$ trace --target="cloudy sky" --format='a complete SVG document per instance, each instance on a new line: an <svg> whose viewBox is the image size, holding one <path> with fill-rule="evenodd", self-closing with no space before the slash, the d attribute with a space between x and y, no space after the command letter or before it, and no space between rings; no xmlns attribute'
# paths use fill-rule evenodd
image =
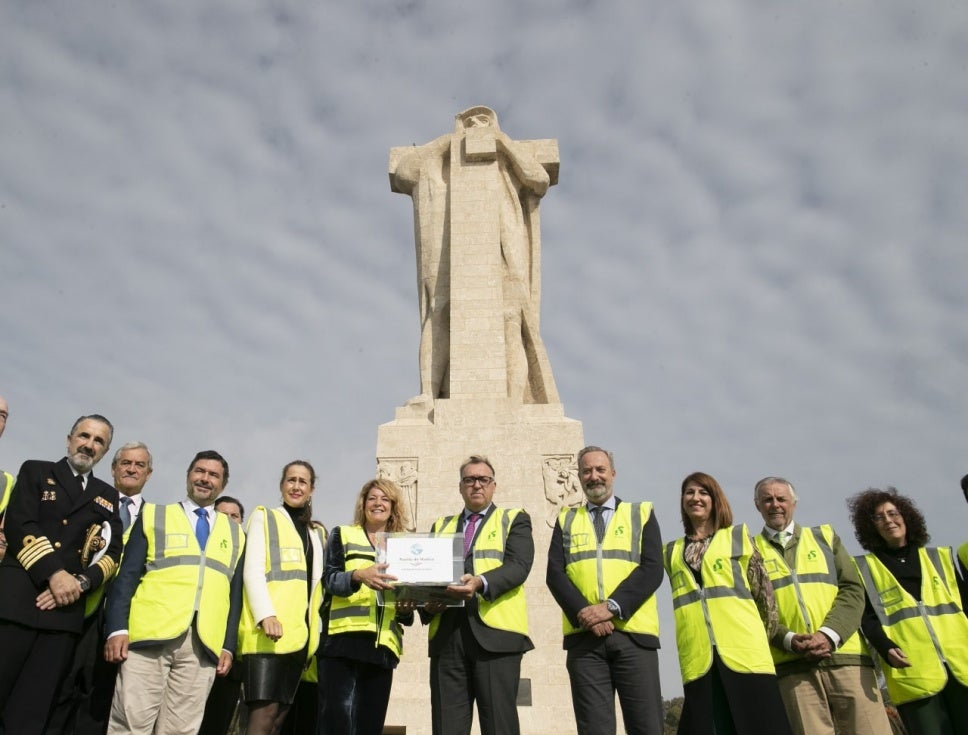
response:
<svg viewBox="0 0 968 735"><path fill-rule="evenodd" d="M116 442L147 441L157 464L147 491L158 501L181 498L188 461L199 448L218 448L231 462L230 492L252 505L275 501L279 470L290 458L308 457L320 473L318 512L330 525L348 520L353 496L375 467L376 431L417 388L418 325L411 200L389 190L387 160L391 146L421 144L452 130L454 114L476 103L492 106L511 138L557 138L561 180L542 201L543 273L542 333L567 416L583 422L586 441L615 449L619 495L653 500L668 539L678 534L678 488L683 475L700 468L721 480L741 520L758 524L749 494L759 476L783 473L799 487L803 523L834 522L854 552L843 499L867 486L895 485L918 499L937 543L959 544L968 514L957 481L967 470L965 418L968 414L968 247L968 5L952 2L687 3L566 1L274 3L237 1L180 3L4 2L0 13L0 391L10 402L11 419L0 445L0 466L14 471L26 457L62 457L64 436L75 416L98 410L116 423ZM674 663L665 690L679 688Z"/></svg>

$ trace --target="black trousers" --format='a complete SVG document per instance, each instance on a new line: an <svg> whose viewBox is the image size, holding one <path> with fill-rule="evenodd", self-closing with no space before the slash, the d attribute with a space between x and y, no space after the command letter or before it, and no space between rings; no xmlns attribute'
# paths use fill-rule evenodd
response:
<svg viewBox="0 0 968 735"><path fill-rule="evenodd" d="M0 731L10 735L44 735L49 714L56 700L59 688L70 665L78 634L68 632L37 630L6 621L0 621L0 712Z"/></svg>
<svg viewBox="0 0 968 735"><path fill-rule="evenodd" d="M517 699L522 653L493 653L480 648L465 619L450 634L438 656L431 657L430 672L433 735L469 735L473 720L473 707L476 700L481 735L516 735L520 732L517 708Z"/></svg>
<svg viewBox="0 0 968 735"><path fill-rule="evenodd" d="M569 674L577 727L579 735L614 735L616 730L615 697L617 692L621 706L626 732L632 735L662 735L664 730L662 701L659 676L657 650L639 647L627 634L614 631L611 635L599 638L592 635L579 634L582 638L567 651L566 664Z"/></svg>
<svg viewBox="0 0 968 735"><path fill-rule="evenodd" d="M103 657L102 616L100 612L86 620L73 654L72 660L47 724L47 732L51 735L104 735L107 729L118 665L106 662Z"/></svg>
<svg viewBox="0 0 968 735"><path fill-rule="evenodd" d="M216 676L206 702L203 720L198 735L226 735L239 707L242 684L242 666L240 661L235 661L228 675L224 677Z"/></svg>

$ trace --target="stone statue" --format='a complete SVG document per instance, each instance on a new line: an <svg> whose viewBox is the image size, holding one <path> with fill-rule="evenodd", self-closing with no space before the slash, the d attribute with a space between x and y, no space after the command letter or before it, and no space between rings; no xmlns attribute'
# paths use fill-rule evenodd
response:
<svg viewBox="0 0 968 735"><path fill-rule="evenodd" d="M506 375L505 395L525 403L558 403L558 396L539 331L540 289L540 231L537 206L551 184L557 183L557 147L554 141L513 141L500 129L495 111L478 105L456 115L455 131L421 146L392 149L390 164L391 190L409 195L413 201L421 334L419 356L421 395L410 402L427 402L456 395L453 384L468 384L454 378L452 348L454 334L461 326L452 320L452 283L467 282L467 268L475 269L477 283L487 286L492 275L501 285L496 303L479 306L484 310L497 311L503 326L503 369ZM474 250L491 249L501 272L493 273L474 259ZM455 214L469 206L493 217L478 227ZM481 168L492 164L493 176L482 178ZM465 268L463 280L457 277L460 268Z"/></svg>

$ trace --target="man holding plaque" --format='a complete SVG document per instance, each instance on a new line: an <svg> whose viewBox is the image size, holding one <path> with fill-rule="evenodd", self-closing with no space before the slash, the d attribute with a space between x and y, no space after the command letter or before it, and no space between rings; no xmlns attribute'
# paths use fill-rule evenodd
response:
<svg viewBox="0 0 968 735"><path fill-rule="evenodd" d="M492 465L486 457L474 455L461 464L459 490L466 507L458 514L437 519L431 528L434 534L464 533L464 573L458 582L446 588L449 596L466 601L463 607L447 607L441 603L427 603L423 620L430 623L429 636L430 673L433 735L465 735L471 731L473 703L476 699L481 735L516 735L520 732L516 704L522 655L534 647L528 635L524 583L532 567L534 550L530 517L524 510L499 508L491 502L497 488Z"/></svg>

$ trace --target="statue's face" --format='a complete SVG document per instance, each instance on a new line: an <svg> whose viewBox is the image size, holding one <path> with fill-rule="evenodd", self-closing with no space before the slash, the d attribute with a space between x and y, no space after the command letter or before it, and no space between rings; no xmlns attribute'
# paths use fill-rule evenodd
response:
<svg viewBox="0 0 968 735"><path fill-rule="evenodd" d="M483 128L491 126L491 119L489 115L483 113L470 116L464 120L464 124L465 128Z"/></svg>

